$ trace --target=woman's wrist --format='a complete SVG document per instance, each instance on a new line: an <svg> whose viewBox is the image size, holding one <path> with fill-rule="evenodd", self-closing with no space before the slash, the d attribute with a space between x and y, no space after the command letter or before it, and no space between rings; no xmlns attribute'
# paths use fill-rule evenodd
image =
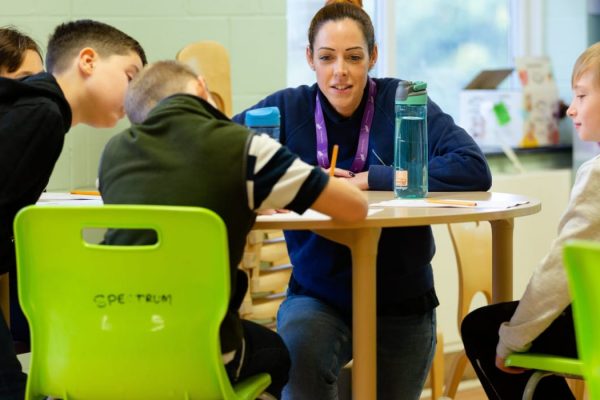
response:
<svg viewBox="0 0 600 400"><path fill-rule="evenodd" d="M368 173L368 186L369 190L380 190L384 191L393 190L394 178L394 171L393 167L384 165L370 165Z"/></svg>

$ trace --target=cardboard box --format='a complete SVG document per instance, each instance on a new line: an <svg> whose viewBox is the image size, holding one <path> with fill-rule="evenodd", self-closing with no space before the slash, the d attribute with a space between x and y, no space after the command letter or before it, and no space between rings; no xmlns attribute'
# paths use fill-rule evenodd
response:
<svg viewBox="0 0 600 400"><path fill-rule="evenodd" d="M549 59L545 57L526 57L515 60L520 84L518 89L505 90L497 89L498 85L512 73L513 69L489 70L481 71L465 88L459 95L459 122L482 148L498 147L503 144L516 148L554 145L559 143L558 116L558 90L553 78ZM508 112L508 118L497 118L498 104Z"/></svg>

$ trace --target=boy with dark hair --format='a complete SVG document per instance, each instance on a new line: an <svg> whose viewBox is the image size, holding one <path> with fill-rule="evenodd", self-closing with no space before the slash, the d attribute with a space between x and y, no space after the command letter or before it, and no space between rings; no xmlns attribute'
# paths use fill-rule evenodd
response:
<svg viewBox="0 0 600 400"><path fill-rule="evenodd" d="M162 61L147 66L134 80L127 91L125 107L133 126L109 140L100 163L100 189L105 204L156 204L206 207L216 212L227 225L231 275L231 296L228 310L220 329L221 348L226 369L232 382L260 372L271 374L272 384L266 391L277 398L288 379L289 355L280 337L266 328L240 318L238 311L247 288L247 276L236 267L241 260L246 237L252 226L258 211L286 208L301 213L309 207L343 221L357 221L367 215L367 201L361 191L341 179L329 178L320 168L307 165L287 149L266 135L252 135L249 130L231 121L211 105L204 80L185 65L174 61ZM152 243L155 237L147 231L118 230L107 234L106 241L111 244Z"/></svg>
<svg viewBox="0 0 600 400"><path fill-rule="evenodd" d="M12 333L16 340L29 342L27 324L18 305L12 225L15 215L21 208L35 203L46 186L63 146L64 136L72 126L82 123L97 127L112 127L124 116L123 103L125 92L129 82L142 68L146 61L145 53L137 41L112 26L97 21L79 20L58 25L48 43L46 64L49 73L41 73L19 81L0 77L0 273L10 271L11 285L11 325L18 330ZM4 398L23 398L25 379L15 355L14 348L2 319L0 323L0 395Z"/></svg>

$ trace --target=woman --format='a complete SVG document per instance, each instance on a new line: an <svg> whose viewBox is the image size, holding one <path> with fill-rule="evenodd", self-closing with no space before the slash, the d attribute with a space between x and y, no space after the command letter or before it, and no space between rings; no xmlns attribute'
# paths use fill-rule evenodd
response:
<svg viewBox="0 0 600 400"><path fill-rule="evenodd" d="M340 2L324 6L313 18L308 33L307 62L316 74L316 85L286 89L272 94L253 107L278 106L282 116L280 140L306 162L328 168L333 145L340 145L335 176L347 179L363 189L392 190L394 137L394 96L399 80L391 78L379 79L369 78L368 73L378 59L372 23L364 10L349 3ZM290 351L292 360L289 383L284 390L284 399L336 399L338 371L352 358L351 301L351 256L347 248L307 231L285 232L290 257L294 266L287 298L278 311L278 329ZM430 262L435 250L430 226L423 227L383 229L379 243L377 264L378 294L377 343L378 395L380 399L419 399L435 345L435 308L438 304ZM491 183L490 173L481 151L464 130L455 125L451 117L443 113L436 104L430 101L428 107L429 151L429 187L431 191L488 190ZM244 113L233 118L239 122L244 120Z"/></svg>

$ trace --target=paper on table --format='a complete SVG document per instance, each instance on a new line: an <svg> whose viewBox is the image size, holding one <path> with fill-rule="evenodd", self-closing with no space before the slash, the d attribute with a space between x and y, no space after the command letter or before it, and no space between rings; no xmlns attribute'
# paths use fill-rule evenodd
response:
<svg viewBox="0 0 600 400"><path fill-rule="evenodd" d="M103 202L100 196L92 195L76 195L68 193L62 192L44 192L39 199L36 204L41 205L103 205Z"/></svg>
<svg viewBox="0 0 600 400"><path fill-rule="evenodd" d="M45 201L68 200L96 200L102 198L97 195L77 194L73 194L66 192L43 192L40 197L39 201Z"/></svg>
<svg viewBox="0 0 600 400"><path fill-rule="evenodd" d="M316 220L331 220L331 217L311 209L307 209L303 214L299 214L294 212L280 213L269 215L259 215L257 218L258 221L281 220L303 220L307 219ZM378 212L382 211L382 209L368 209L368 217Z"/></svg>
<svg viewBox="0 0 600 400"><path fill-rule="evenodd" d="M515 207L528 203L528 200L522 201L475 201L476 205L475 206L455 204L450 204L432 203L428 202L424 199L394 199L372 204L370 206L391 207L409 207L436 208L440 207L463 208L470 208L503 209ZM447 199L450 200L460 200L458 199ZM474 201L472 200L463 200L466 201Z"/></svg>

